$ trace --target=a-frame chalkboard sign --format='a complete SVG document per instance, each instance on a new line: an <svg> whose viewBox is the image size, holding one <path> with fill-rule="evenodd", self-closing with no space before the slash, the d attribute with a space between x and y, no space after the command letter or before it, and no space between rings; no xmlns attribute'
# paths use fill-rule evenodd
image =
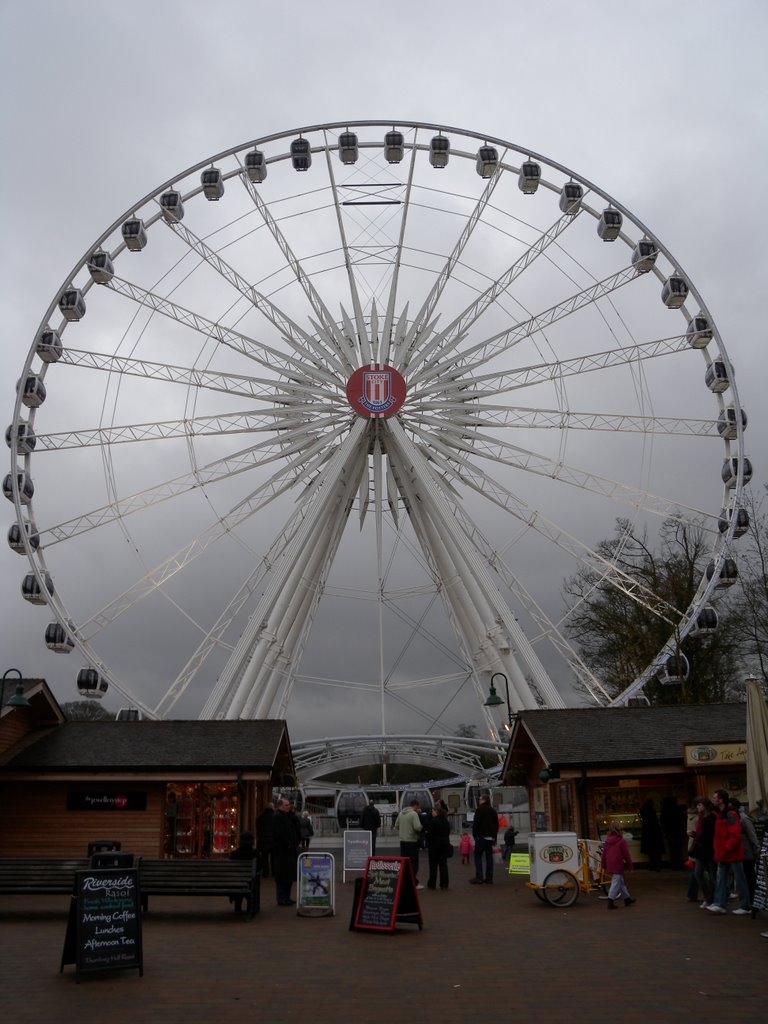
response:
<svg viewBox="0 0 768 1024"><path fill-rule="evenodd" d="M352 912L349 930L363 930L393 933L397 923L416 924L420 930L424 926L416 888L416 884L410 859L401 857L376 857L368 857L364 877L356 880Z"/></svg>
<svg viewBox="0 0 768 1024"><path fill-rule="evenodd" d="M75 964L77 981L82 974L98 971L122 969L137 969L143 977L141 914L138 869L115 867L111 868L94 868L76 872L75 892L71 901L60 971L68 964Z"/></svg>

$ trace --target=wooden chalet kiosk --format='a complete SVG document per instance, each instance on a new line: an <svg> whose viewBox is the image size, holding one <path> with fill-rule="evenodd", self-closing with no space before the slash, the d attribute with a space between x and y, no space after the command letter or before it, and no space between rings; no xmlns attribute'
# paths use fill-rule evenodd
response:
<svg viewBox="0 0 768 1024"><path fill-rule="evenodd" d="M611 820L621 820L634 860L644 863L645 858L640 852L641 828L640 808L650 798L657 812L672 802L682 820L696 795L709 795L719 787L746 801L746 703L704 705L586 708L521 711L515 720L503 770L504 783L528 788L531 831L572 831L585 838L602 839Z"/></svg>
<svg viewBox="0 0 768 1024"><path fill-rule="evenodd" d="M256 816L271 798L273 786L292 784L294 769L286 723L281 720L243 721L67 721L44 679L23 679L23 691L29 707L5 706L0 709L0 856L84 856L90 841L119 840L123 849L148 858L227 858L241 830L254 830Z"/></svg>

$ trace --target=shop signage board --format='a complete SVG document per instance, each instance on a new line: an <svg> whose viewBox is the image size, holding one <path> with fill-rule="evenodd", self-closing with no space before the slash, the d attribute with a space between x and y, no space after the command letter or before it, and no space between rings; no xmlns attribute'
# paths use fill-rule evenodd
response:
<svg viewBox="0 0 768 1024"><path fill-rule="evenodd" d="M517 874L528 875L530 872L530 856L526 853L511 853L509 857L509 863L508 874Z"/></svg>
<svg viewBox="0 0 768 1024"><path fill-rule="evenodd" d="M76 872L75 893L72 897L60 969L74 962L77 981L82 974L114 969L137 969L143 977L142 930L138 869L130 868L96 868Z"/></svg>
<svg viewBox="0 0 768 1024"><path fill-rule="evenodd" d="M135 810L146 810L147 804L147 793L135 791L90 791L84 792L72 791L67 793L66 810L128 811Z"/></svg>
<svg viewBox="0 0 768 1024"><path fill-rule="evenodd" d="M343 834L343 882L346 882L346 874L354 871L363 872L366 868L366 863L372 852L372 833L366 830L356 829L354 830L345 830Z"/></svg>
<svg viewBox="0 0 768 1024"><path fill-rule="evenodd" d="M698 743L698 744L684 744L684 763L686 767L695 767L708 766L727 767L746 764L747 756L747 748L745 743Z"/></svg>
<svg viewBox="0 0 768 1024"><path fill-rule="evenodd" d="M333 916L335 912L335 859L331 853L302 853L297 859L297 914L301 916Z"/></svg>
<svg viewBox="0 0 768 1024"><path fill-rule="evenodd" d="M363 878L356 880L350 930L365 930L381 932L394 932L397 923L417 924L420 931L424 926L416 888L416 884L410 859L398 857L369 857Z"/></svg>

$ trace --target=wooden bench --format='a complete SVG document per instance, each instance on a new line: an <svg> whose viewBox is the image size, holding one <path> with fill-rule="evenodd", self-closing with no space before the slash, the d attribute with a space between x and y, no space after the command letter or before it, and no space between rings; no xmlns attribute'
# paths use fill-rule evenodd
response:
<svg viewBox="0 0 768 1024"><path fill-rule="evenodd" d="M143 909L147 911L149 895L233 897L237 904L244 900L247 918L251 919L260 908L260 878L257 860L162 860L138 859L139 881ZM75 890L75 872L89 868L88 859L62 858L9 857L0 859L0 894L27 895L73 894Z"/></svg>
<svg viewBox="0 0 768 1024"><path fill-rule="evenodd" d="M147 912L149 896L206 896L233 897L237 905L244 900L246 905L246 916L250 920L260 908L260 878L257 860L155 860L141 859L138 865L142 906Z"/></svg>
<svg viewBox="0 0 768 1024"><path fill-rule="evenodd" d="M60 894L71 895L74 890L76 871L88 868L88 859L66 858L26 857L2 857L0 861L0 894L24 895L29 894Z"/></svg>

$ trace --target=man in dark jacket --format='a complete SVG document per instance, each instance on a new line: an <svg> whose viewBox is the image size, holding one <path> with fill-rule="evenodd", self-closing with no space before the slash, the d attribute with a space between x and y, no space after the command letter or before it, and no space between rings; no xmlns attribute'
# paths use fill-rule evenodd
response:
<svg viewBox="0 0 768 1024"><path fill-rule="evenodd" d="M296 877L296 863L298 855L299 840L298 827L288 799L282 796L279 801L274 815L273 828L274 845L272 855L272 865L276 888L276 898L278 906L290 906L296 903L291 897L291 889Z"/></svg>
<svg viewBox="0 0 768 1024"><path fill-rule="evenodd" d="M368 804L364 809L360 817L360 826L362 830L370 831L372 836L371 847L371 854L376 855L376 848L377 832L381 824L381 818L380 813L376 807L373 800L370 800Z"/></svg>
<svg viewBox="0 0 768 1024"><path fill-rule="evenodd" d="M493 884L493 852L498 832L498 815L492 806L488 795L484 794L479 799L479 804L474 816L472 829L475 845L474 853L475 871L475 878L470 879L471 884ZM485 859L485 872L483 876L483 859Z"/></svg>
<svg viewBox="0 0 768 1024"><path fill-rule="evenodd" d="M257 848L261 857L261 871L263 879L271 876L272 854L274 844L273 827L275 812L273 802L268 802L263 810L259 815L256 822Z"/></svg>

